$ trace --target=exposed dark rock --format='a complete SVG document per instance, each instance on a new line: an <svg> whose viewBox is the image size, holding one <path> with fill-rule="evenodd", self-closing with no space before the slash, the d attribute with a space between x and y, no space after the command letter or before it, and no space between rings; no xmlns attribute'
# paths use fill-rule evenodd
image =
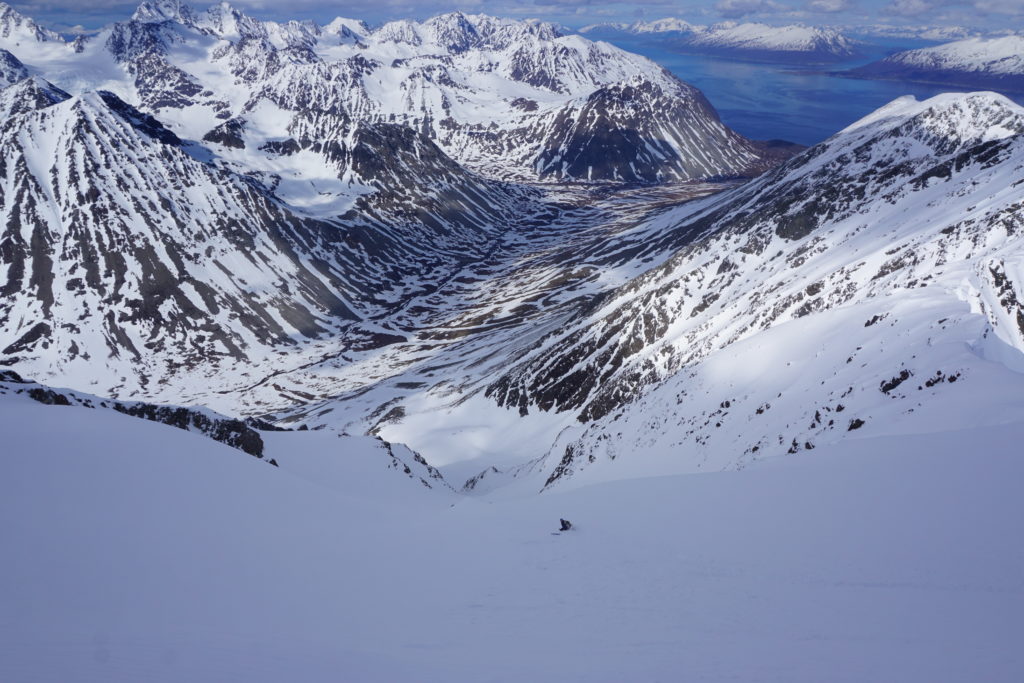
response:
<svg viewBox="0 0 1024 683"><path fill-rule="evenodd" d="M215 440L259 458L263 457L264 443L258 432L246 425L243 420L211 417L194 409L138 403L130 404L114 403L113 408L119 412L172 426L189 431L198 431Z"/></svg>
<svg viewBox="0 0 1024 683"><path fill-rule="evenodd" d="M880 391L883 393L889 393L911 377L913 373L907 370L902 370L898 375L886 381L880 382Z"/></svg>
<svg viewBox="0 0 1024 683"><path fill-rule="evenodd" d="M63 394L50 389L39 387L28 389L28 396L36 401L47 405L70 406L72 402Z"/></svg>

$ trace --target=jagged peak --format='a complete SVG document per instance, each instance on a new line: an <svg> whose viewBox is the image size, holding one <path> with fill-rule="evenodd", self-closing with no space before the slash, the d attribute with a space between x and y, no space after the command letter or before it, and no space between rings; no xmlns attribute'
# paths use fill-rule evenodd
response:
<svg viewBox="0 0 1024 683"><path fill-rule="evenodd" d="M971 93L945 93L920 101L911 95L900 97L844 129L839 135L876 128L890 129L916 123L924 132L966 142L999 139L1024 132L1024 108L1002 95L994 92L975 92Z"/></svg>
<svg viewBox="0 0 1024 683"><path fill-rule="evenodd" d="M343 34L346 30L351 34L361 36L370 32L368 25L363 21L338 16L320 28L323 33L334 34Z"/></svg>
<svg viewBox="0 0 1024 683"><path fill-rule="evenodd" d="M27 109L38 111L40 124L52 132L63 130L72 130L99 136L109 141L112 130L133 131L132 135L143 139L148 138L164 144L178 146L183 142L155 118L140 111L110 91L88 91L72 96L41 79L28 79L21 84L0 92L1 95L19 88L38 89L41 95L51 100Z"/></svg>
<svg viewBox="0 0 1024 683"><path fill-rule="evenodd" d="M148 114L144 113L127 103L115 94L108 91L97 91L93 93L87 93L81 98L95 108L102 108L115 114L130 124L138 131L165 144L178 145L182 144L179 138L159 121Z"/></svg>
<svg viewBox="0 0 1024 683"><path fill-rule="evenodd" d="M206 29L221 37L246 37L254 35L266 35L261 22L250 17L227 2L221 2L210 7L196 18L196 25L200 28Z"/></svg>
<svg viewBox="0 0 1024 683"><path fill-rule="evenodd" d="M131 20L146 23L161 23L167 21L171 21L194 27L196 19L194 10L188 5L178 0L144 0L133 13Z"/></svg>
<svg viewBox="0 0 1024 683"><path fill-rule="evenodd" d="M20 60L10 52L4 49L0 49L0 87L7 85L16 83L28 77L28 70Z"/></svg>
<svg viewBox="0 0 1024 683"><path fill-rule="evenodd" d="M549 32L555 37L561 37L574 31L565 25L537 18L528 18L523 20L524 23L540 31Z"/></svg>
<svg viewBox="0 0 1024 683"><path fill-rule="evenodd" d="M475 24L471 21L462 12L456 11L434 17L421 24L430 41L439 45L452 52L460 52L468 50L477 44L480 38Z"/></svg>
<svg viewBox="0 0 1024 683"><path fill-rule="evenodd" d="M378 28L374 33L374 38L381 42L387 42L402 43L417 46L421 44L422 40L419 34L419 24L411 20L403 19L388 22Z"/></svg>
<svg viewBox="0 0 1024 683"><path fill-rule="evenodd" d="M29 76L12 85L0 89L0 121L8 120L15 116L26 113L45 109L71 98L69 94L58 88L49 82L37 76Z"/></svg>
<svg viewBox="0 0 1024 683"><path fill-rule="evenodd" d="M71 95L48 81L36 75L29 75L24 79L6 89L5 92L12 92L18 89L30 89L47 93L54 103L70 99Z"/></svg>
<svg viewBox="0 0 1024 683"><path fill-rule="evenodd" d="M40 42L46 42L50 41L65 42L63 38L55 32L42 27L33 19L22 14L6 3L0 0L0 39L28 39Z"/></svg>
<svg viewBox="0 0 1024 683"><path fill-rule="evenodd" d="M436 15L423 22L424 26L442 27L457 28L465 30L475 30L474 22L470 21L469 17L461 11L457 10Z"/></svg>

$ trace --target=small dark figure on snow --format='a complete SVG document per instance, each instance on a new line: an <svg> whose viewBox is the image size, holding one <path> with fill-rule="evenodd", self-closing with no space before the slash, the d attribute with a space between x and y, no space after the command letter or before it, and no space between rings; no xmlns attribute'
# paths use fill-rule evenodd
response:
<svg viewBox="0 0 1024 683"><path fill-rule="evenodd" d="M560 519L560 531L564 532L572 529L572 523L565 519Z"/></svg>

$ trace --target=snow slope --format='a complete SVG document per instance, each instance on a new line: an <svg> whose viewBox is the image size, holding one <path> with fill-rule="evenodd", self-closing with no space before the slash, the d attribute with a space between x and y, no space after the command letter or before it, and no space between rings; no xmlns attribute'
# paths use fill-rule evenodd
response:
<svg viewBox="0 0 1024 683"><path fill-rule="evenodd" d="M120 415L0 398L4 477L0 479L0 543L5 559L0 569L0 678L9 681L364 681L508 681L728 680L941 683L979 679L999 683L1020 680L1024 665L1017 643L1024 632L1024 553L1021 548L1021 425L921 436L864 439L736 472L623 480L557 493L489 500L456 499L418 487L396 496L405 478L367 476L358 443L290 471L283 434L278 469L192 434ZM307 459L321 444L305 441L291 459ZM560 516L571 519L576 529L554 536ZM345 481L358 475L361 492Z"/></svg>
<svg viewBox="0 0 1024 683"><path fill-rule="evenodd" d="M1020 171L1024 164L1024 109L993 93L939 96L923 102L902 98L751 183L699 205L677 209L677 230L691 234L692 242L660 266L581 306L572 322L534 342L515 367L487 386L487 394L521 412L560 410L576 414L579 425L568 424L552 451L530 471L548 471L547 485L594 467L614 471L618 460L646 453L665 471L742 467L761 457L791 453L847 438L860 428L879 433L928 430L930 425L998 424L1021 410L1024 328Z"/></svg>
<svg viewBox="0 0 1024 683"><path fill-rule="evenodd" d="M1024 109L993 93L900 99L750 182L707 178L764 162L756 146L723 128L699 94L635 57L543 24L455 14L370 29L357 21L261 23L223 4L200 14L173 0L152 0L93 40L70 43L30 30L3 42L0 142L0 364L88 395L0 376L0 549L0 681L256 680L457 681L517 680L1018 681L1023 677L1024 551L1021 547L1020 441L1024 434ZM242 421L194 408L129 403L112 395L200 406L263 419ZM607 186L557 180L706 180L699 182ZM522 176L549 181L540 188L501 181ZM576 527L555 535L560 517Z"/></svg>
<svg viewBox="0 0 1024 683"><path fill-rule="evenodd" d="M846 73L854 77L933 82L979 88L989 88L1024 92L1024 37L1016 35L990 38L969 38L931 47L897 53L882 60L852 70Z"/></svg>

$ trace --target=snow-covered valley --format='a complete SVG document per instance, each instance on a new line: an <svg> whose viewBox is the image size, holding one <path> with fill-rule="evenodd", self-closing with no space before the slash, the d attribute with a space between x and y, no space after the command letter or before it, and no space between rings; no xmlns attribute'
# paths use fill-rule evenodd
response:
<svg viewBox="0 0 1024 683"><path fill-rule="evenodd" d="M0 3L0 457L0 681L899 681L1016 681L1024 677L1024 567L1021 439L1024 429L1024 108L993 92L900 98L813 147L749 140L726 127L702 93L646 59L545 23L456 13L374 27L343 17L329 23L260 21L223 3L201 12L174 0L146 0L130 19L70 42ZM634 30L711 34L682 23L652 22ZM750 25L717 26L741 39ZM785 46L811 46L797 30Z"/></svg>

